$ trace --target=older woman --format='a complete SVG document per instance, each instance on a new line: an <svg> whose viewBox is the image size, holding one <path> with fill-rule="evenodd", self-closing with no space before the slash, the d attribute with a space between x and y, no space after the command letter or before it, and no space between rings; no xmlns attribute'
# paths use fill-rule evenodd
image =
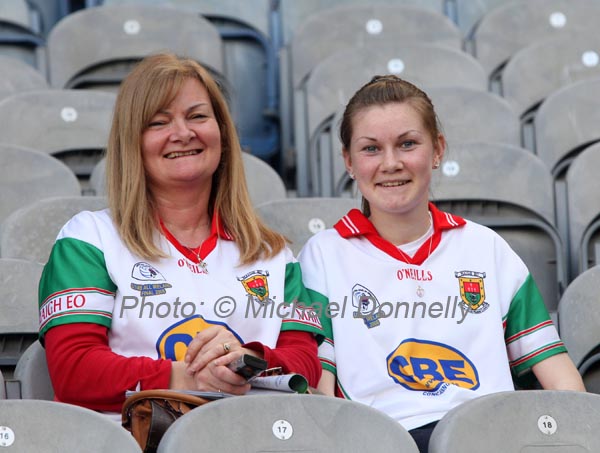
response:
<svg viewBox="0 0 600 453"><path fill-rule="evenodd" d="M45 345L50 375L58 400L110 412L119 412L127 390L163 388L204 390L243 394L250 388L248 382L225 366L245 353L266 359L269 367L281 366L284 371L302 373L315 386L320 376L316 337L322 332L318 318L290 309L289 303L306 300L300 270L282 236L268 229L254 213L246 187L239 142L228 108L216 82L205 69L193 61L166 54L146 57L123 82L117 100L107 152L107 168L109 209L97 212L82 212L69 221L60 232L40 282L40 337Z"/></svg>

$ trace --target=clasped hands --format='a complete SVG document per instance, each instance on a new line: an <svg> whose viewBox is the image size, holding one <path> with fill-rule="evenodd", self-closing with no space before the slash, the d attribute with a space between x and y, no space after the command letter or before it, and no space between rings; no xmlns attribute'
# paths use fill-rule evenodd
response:
<svg viewBox="0 0 600 453"><path fill-rule="evenodd" d="M244 394L251 388L245 379L228 368L228 364L245 354L258 355L255 351L244 348L236 337L228 330L222 326L211 326L197 334L189 345L183 362L173 362L171 382L171 388L205 391L216 391L240 395Z"/></svg>

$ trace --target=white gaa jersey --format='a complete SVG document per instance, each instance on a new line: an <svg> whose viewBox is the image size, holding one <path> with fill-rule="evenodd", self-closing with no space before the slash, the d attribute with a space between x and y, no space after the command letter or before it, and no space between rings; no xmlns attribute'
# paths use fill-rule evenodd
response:
<svg viewBox="0 0 600 453"><path fill-rule="evenodd" d="M183 360L187 346L196 333L212 325L221 325L227 328L243 343L258 341L271 348L275 347L280 330L303 330L318 334L322 333L319 319L308 311L299 310L294 301L307 299L299 267L288 248L273 258L238 267L239 257L238 248L225 231L218 231L214 220L211 236L203 245L199 253L206 266L205 270L195 255L172 238L157 234L158 245L168 257L152 261L144 260L130 252L121 240L108 211L82 212L70 220L60 232L40 281L40 334L42 338L48 329L61 324L84 322L101 324L109 328L109 345L114 352L127 357L140 356L177 360Z"/></svg>
<svg viewBox="0 0 600 453"><path fill-rule="evenodd" d="M525 265L501 237L486 227L440 211L430 204L434 233L411 258L396 247L379 236L371 222L358 210L352 210L331 229L312 236L299 255L305 284L314 301L323 304L321 316L326 338L319 350L323 368L337 374L338 392L344 397L375 407L396 419L408 430L440 419L449 410L463 402L485 394L514 389L511 371L517 376L524 374L537 362L565 350L550 319L540 294Z"/></svg>

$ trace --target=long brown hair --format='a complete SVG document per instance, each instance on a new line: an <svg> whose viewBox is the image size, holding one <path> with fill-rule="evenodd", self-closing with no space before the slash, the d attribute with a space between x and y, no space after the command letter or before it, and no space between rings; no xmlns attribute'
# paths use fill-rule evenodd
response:
<svg viewBox="0 0 600 453"><path fill-rule="evenodd" d="M141 144L142 133L156 113L170 104L187 78L195 78L206 88L220 129L222 151L220 163L212 178L212 188L208 206L209 216L217 215L224 229L233 236L240 251L240 264L250 263L262 257L272 257L285 247L286 242L284 237L268 228L255 213L248 192L238 136L225 99L217 83L207 70L193 60L166 53L145 57L122 82L116 102L112 125L108 143L106 164L108 200L113 219L123 240L131 251L146 259L164 257L164 253L155 244L155 235L158 228L152 196L149 190L142 159Z"/></svg>

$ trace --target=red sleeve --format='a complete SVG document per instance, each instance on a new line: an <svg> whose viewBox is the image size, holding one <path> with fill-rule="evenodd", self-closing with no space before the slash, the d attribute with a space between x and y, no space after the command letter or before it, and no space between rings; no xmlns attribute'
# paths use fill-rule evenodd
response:
<svg viewBox="0 0 600 453"><path fill-rule="evenodd" d="M322 368L318 356L318 347L316 339L312 333L301 331L284 331L280 333L275 349L272 349L258 342L251 342L243 346L254 351L261 352L268 363L268 368L278 367L282 367L284 373L289 373L293 372L301 374L307 378L310 386L316 387L321 376Z"/></svg>
<svg viewBox="0 0 600 453"><path fill-rule="evenodd" d="M141 389L168 388L171 374L171 364L169 360L154 359L147 357L133 357L129 358L113 353L108 344L107 328L98 324L86 323L59 325L50 329L45 335L45 346L49 373L57 400L97 410L119 412L125 399L125 390L135 390L139 383Z"/></svg>

